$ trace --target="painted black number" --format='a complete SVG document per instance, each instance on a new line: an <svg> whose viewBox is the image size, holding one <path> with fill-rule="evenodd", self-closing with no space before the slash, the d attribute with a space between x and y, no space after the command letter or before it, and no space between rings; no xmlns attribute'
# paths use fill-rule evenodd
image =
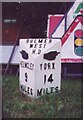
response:
<svg viewBox="0 0 83 120"><path fill-rule="evenodd" d="M46 82L46 78L48 83L49 82L52 83L53 81L52 74L51 73L47 80L46 75L44 75L44 85Z"/></svg>
<svg viewBox="0 0 83 120"><path fill-rule="evenodd" d="M25 79L26 83L28 79L28 74L26 72L25 74Z"/></svg>
<svg viewBox="0 0 83 120"><path fill-rule="evenodd" d="M51 74L48 79L48 82L52 83L53 82L52 75L53 74Z"/></svg>
<svg viewBox="0 0 83 120"><path fill-rule="evenodd" d="M44 75L44 85L46 82L46 75Z"/></svg>

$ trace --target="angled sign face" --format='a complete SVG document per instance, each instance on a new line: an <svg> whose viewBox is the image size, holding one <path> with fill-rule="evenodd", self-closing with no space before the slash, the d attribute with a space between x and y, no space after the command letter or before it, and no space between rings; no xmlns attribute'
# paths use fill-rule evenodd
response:
<svg viewBox="0 0 83 120"><path fill-rule="evenodd" d="M61 38L62 44L62 54L61 61L64 62L70 62L68 63L73 62L75 62L80 63L78 62L83 62L82 58L83 54L82 50L83 52L83 43L82 45L83 39L83 29L82 31L83 25L83 16L81 15L80 15L76 17L67 30L62 36ZM81 31L79 32L78 33L82 35L79 36L79 40L76 40L74 44L75 35L74 34L76 33L77 35L77 32L75 32L76 31ZM56 36L57 32L56 32L50 37L56 38ZM76 46L77 44L77 43L81 45L77 45L80 47L78 49ZM59 31L62 31L60 25L57 29L60 27ZM76 50L77 51L76 53L74 48L76 47ZM60 32L58 32L59 34L60 36Z"/></svg>
<svg viewBox="0 0 83 120"><path fill-rule="evenodd" d="M77 16L73 22L72 22L70 26L64 34L61 39L62 43L62 45L63 45L71 34L79 23L82 25L81 27L80 25L80 30L81 28L83 25L83 16ZM78 29L79 29L79 28L78 27ZM81 34L82 34L82 33L81 32Z"/></svg>
<svg viewBox="0 0 83 120"><path fill-rule="evenodd" d="M62 37L63 33L64 35L64 29L65 31L64 26L64 22L63 18L64 20L64 15L60 15L59 14L55 15L50 15L48 16L49 20L48 18L47 32L47 37L50 38L58 38Z"/></svg>
<svg viewBox="0 0 83 120"><path fill-rule="evenodd" d="M65 29L65 16L61 14L56 14L54 15L48 15L48 19L47 30L47 37L50 38L58 38L62 37L63 33L64 35ZM83 1L81 0L76 0L75 2L69 11L68 10L66 21L67 21L66 28L67 26L67 30L77 15L83 15Z"/></svg>
<svg viewBox="0 0 83 120"><path fill-rule="evenodd" d="M19 50L20 56L20 90L25 94L28 96L34 97L38 97L42 95L56 92L56 89L59 89L60 91L61 81L61 40L55 39L57 40L51 39L43 39L39 38L41 39L20 39L20 52Z"/></svg>
<svg viewBox="0 0 83 120"><path fill-rule="evenodd" d="M78 15L83 15L83 2L81 2L78 6L74 13L73 18L74 18Z"/></svg>
<svg viewBox="0 0 83 120"><path fill-rule="evenodd" d="M76 63L83 62L83 58L82 60L83 54L83 28L82 30L83 26L83 17L81 16L77 16L70 26L69 28L64 35L63 34L61 41L62 39L62 57L61 61L64 62L76 62L74 63L78 62Z"/></svg>
<svg viewBox="0 0 83 120"><path fill-rule="evenodd" d="M83 15L83 0L76 0L72 7L70 9L67 14L67 28L69 28L69 27L77 15Z"/></svg>
<svg viewBox="0 0 83 120"><path fill-rule="evenodd" d="M49 24L54 24L51 22L50 21L49 19L48 22L49 20L48 24L49 22L48 27L50 29L47 29L47 37L49 37L53 39L53 38L57 38L61 39L62 45L62 52L61 61L64 62L69 62L67 63L74 62L76 63L83 62L83 58L82 60L83 54L83 43L82 45L83 39L83 28L82 30L83 26L83 1L81 0L76 0L72 7L71 8L68 12L65 20L65 16L63 14L63 17L61 21L58 21L60 22L56 25L58 26L54 28L56 29L53 28L53 32L50 26L53 26ZM52 16L51 15L51 19L54 19ZM57 17L57 15L55 15L55 19ZM56 20L52 21L54 20L51 21L56 22ZM80 37L75 37L78 35ZM65 29L65 28L67 28L66 32Z"/></svg>

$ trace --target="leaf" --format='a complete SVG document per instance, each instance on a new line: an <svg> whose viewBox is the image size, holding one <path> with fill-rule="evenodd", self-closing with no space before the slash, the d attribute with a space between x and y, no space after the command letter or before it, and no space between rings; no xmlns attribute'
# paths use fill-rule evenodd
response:
<svg viewBox="0 0 83 120"><path fill-rule="evenodd" d="M64 106L59 100L58 107L58 111L60 111Z"/></svg>

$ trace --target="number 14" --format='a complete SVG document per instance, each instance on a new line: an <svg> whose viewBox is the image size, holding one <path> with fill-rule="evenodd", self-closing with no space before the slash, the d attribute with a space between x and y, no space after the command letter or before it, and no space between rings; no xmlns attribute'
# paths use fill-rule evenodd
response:
<svg viewBox="0 0 83 120"><path fill-rule="evenodd" d="M46 74L45 73L44 78L44 84L46 84L46 81L52 83L53 81L52 74L50 74L50 75L47 80Z"/></svg>

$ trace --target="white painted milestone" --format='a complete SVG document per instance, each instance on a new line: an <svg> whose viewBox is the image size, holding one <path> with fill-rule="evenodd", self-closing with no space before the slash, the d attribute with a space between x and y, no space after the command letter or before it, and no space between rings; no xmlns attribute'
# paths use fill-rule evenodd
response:
<svg viewBox="0 0 83 120"><path fill-rule="evenodd" d="M42 95L56 92L57 89L60 90L61 84L61 40L55 39L57 40L47 38L43 39L44 38L37 39L33 38L35 39L20 39L20 72L20 78L19 82L20 86L20 89L25 95L30 96L36 98Z"/></svg>

